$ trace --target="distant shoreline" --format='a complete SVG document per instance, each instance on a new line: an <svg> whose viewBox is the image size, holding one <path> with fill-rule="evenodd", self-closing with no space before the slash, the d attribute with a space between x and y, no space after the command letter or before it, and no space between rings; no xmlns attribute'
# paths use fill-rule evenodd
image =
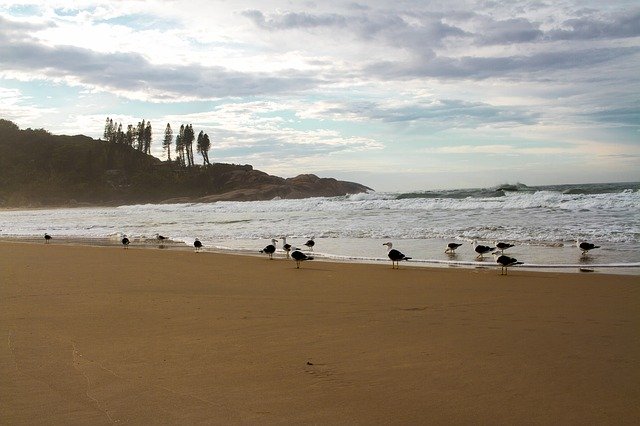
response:
<svg viewBox="0 0 640 426"><path fill-rule="evenodd" d="M595 273L599 275L640 275L640 263L629 263L627 264L608 265L592 264L582 265L578 264L544 265L534 264L517 266L510 269L512 275L519 270L536 273L553 273L574 274ZM455 262L435 259L415 259L402 263L402 268L434 269L438 270L449 269L459 269L484 271L499 270L498 266L492 260L485 262L459 261ZM121 243L115 239L86 237L72 238L67 237L61 238L57 237L46 245L105 247L123 249ZM127 249L183 251L194 251L193 247L185 243L168 240L167 242L161 243L148 239L143 242L133 240ZM387 257L364 259L354 258L326 257L316 255L315 261L321 262L343 264L363 264L382 265L389 264ZM265 257L256 250L236 250L205 247L200 252L204 253L261 258ZM0 243L35 244L45 244L42 239L33 237L0 237ZM274 256L274 260L291 262L279 248Z"/></svg>

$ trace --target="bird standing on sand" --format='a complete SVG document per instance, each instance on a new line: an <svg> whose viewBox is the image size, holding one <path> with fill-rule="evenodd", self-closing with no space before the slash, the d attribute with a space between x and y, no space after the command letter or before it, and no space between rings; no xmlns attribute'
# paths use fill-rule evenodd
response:
<svg viewBox="0 0 640 426"><path fill-rule="evenodd" d="M445 253L451 254L455 254L455 250L463 244L459 243L450 243L447 246L447 250L446 248Z"/></svg>
<svg viewBox="0 0 640 426"><path fill-rule="evenodd" d="M167 238L168 237L165 237L159 234L156 234L156 238L160 243L164 242Z"/></svg>
<svg viewBox="0 0 640 426"><path fill-rule="evenodd" d="M123 235L121 242L124 248L127 249L130 243L130 240L125 236L127 235Z"/></svg>
<svg viewBox="0 0 640 426"><path fill-rule="evenodd" d="M48 244L52 238L48 233L46 233L44 234L45 244Z"/></svg>
<svg viewBox="0 0 640 426"><path fill-rule="evenodd" d="M292 249L295 250L299 250L297 249L293 249L291 245L286 242L286 236L282 236L281 239L283 243L282 247L286 254L287 259L288 258L290 257L290 253Z"/></svg>
<svg viewBox="0 0 640 426"><path fill-rule="evenodd" d="M272 244L267 245L264 249L260 250L260 253L264 253L268 255L270 260L274 259L273 258L273 254L275 253L276 249L277 239L273 239L271 240Z"/></svg>
<svg viewBox="0 0 640 426"><path fill-rule="evenodd" d="M315 244L314 239L316 237L312 236L304 245L308 247L309 249L309 250L313 251L313 248Z"/></svg>
<svg viewBox="0 0 640 426"><path fill-rule="evenodd" d="M475 258L481 260L485 257L482 256L485 254L491 253L494 249L495 251L495 247L490 247L482 245L478 245L476 240L475 239L472 243L474 247L475 252L479 255Z"/></svg>
<svg viewBox="0 0 640 426"><path fill-rule="evenodd" d="M194 248L195 246L195 251L196 253L200 251L200 250L203 246L203 245L198 238L196 238L193 244Z"/></svg>
<svg viewBox="0 0 640 426"><path fill-rule="evenodd" d="M521 262L517 261L517 259L504 255L498 255L498 253L494 253L492 254L496 257L496 261L500 266L501 264L501 275L507 275L508 273L508 267L516 265L523 264L523 262Z"/></svg>
<svg viewBox="0 0 640 426"><path fill-rule="evenodd" d="M296 268L300 268L300 264L302 261L313 260L314 258L305 254L298 250L294 250L291 254L291 258L293 258L296 262Z"/></svg>
<svg viewBox="0 0 640 426"><path fill-rule="evenodd" d="M501 242L496 242L495 247L503 254L506 249L510 248L515 246L512 244Z"/></svg>
<svg viewBox="0 0 640 426"><path fill-rule="evenodd" d="M404 255L404 254L397 250L392 248L393 244L390 242L382 243L388 247L388 257L391 259L392 263L392 268L396 269L396 265L397 265L397 269L399 269L399 261L412 259L410 258L412 257L408 257Z"/></svg>
<svg viewBox="0 0 640 426"><path fill-rule="evenodd" d="M582 256L586 256L590 250L600 248L600 246L597 246L591 243L586 242L582 242L579 240L576 241L576 246L580 249L582 250Z"/></svg>

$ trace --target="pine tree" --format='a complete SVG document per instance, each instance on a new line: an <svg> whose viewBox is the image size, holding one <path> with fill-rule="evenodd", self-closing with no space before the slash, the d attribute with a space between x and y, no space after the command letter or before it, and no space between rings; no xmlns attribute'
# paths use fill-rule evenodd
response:
<svg viewBox="0 0 640 426"><path fill-rule="evenodd" d="M144 119L143 118L142 122L138 122L136 136L137 134L137 145L136 149L139 151L143 151L144 147L144 136L146 124Z"/></svg>
<svg viewBox="0 0 640 426"><path fill-rule="evenodd" d="M127 127L127 131L125 135L125 144L128 146L133 146L133 143L135 139L135 133L133 125L129 124Z"/></svg>
<svg viewBox="0 0 640 426"><path fill-rule="evenodd" d="M193 143L195 136L191 125L186 125L184 129L182 137L182 142L185 148L185 152L187 159L187 166L190 167L194 165L193 150Z"/></svg>
<svg viewBox="0 0 640 426"><path fill-rule="evenodd" d="M184 135L185 127L182 123L179 130L179 134L176 137L176 151L178 154L178 160L180 165L184 167L185 165L185 154Z"/></svg>
<svg viewBox="0 0 640 426"><path fill-rule="evenodd" d="M197 151L202 155L203 159L203 163L206 165L211 165L208 157L208 151L210 147L210 141L208 135L202 131L198 134L197 143Z"/></svg>
<svg viewBox="0 0 640 426"><path fill-rule="evenodd" d="M111 130L110 119L108 116L106 119L103 135L105 141L111 140L110 139L110 132Z"/></svg>
<svg viewBox="0 0 640 426"><path fill-rule="evenodd" d="M150 149L152 138L152 127L150 122L147 122L147 124L144 131L144 147L143 152L150 155L151 153L151 147Z"/></svg>
<svg viewBox="0 0 640 426"><path fill-rule="evenodd" d="M168 122L165 131L163 143L163 149L167 152L167 156L169 163L171 160L171 147L173 136L173 132L169 123Z"/></svg>

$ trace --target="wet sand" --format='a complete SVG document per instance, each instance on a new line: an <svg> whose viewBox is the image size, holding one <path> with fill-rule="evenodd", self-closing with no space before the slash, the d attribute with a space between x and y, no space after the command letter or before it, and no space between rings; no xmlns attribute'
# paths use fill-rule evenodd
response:
<svg viewBox="0 0 640 426"><path fill-rule="evenodd" d="M640 423L640 281L637 276L533 272L514 268L504 277L496 269L414 268L404 263L398 271L389 266L308 261L297 270L293 261L191 251L0 242L0 424L9 424L361 424L636 424Z"/></svg>

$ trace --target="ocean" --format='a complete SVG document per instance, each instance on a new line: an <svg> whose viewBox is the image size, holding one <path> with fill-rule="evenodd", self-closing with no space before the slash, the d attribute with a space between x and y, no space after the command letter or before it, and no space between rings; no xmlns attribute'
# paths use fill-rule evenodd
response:
<svg viewBox="0 0 640 426"><path fill-rule="evenodd" d="M499 241L515 244L506 253L524 263L521 268L591 271L640 274L640 183L611 183L602 184L538 186L506 185L492 188L394 193L373 192L339 197L292 200L275 199L270 201L132 205L116 207L93 207L0 211L0 239L41 239L46 231L58 240L117 245L125 233L132 242L131 246L158 246L155 237L157 232L171 239L162 247L178 249L190 247L196 237L202 241L206 250L256 254L274 238L287 237L287 242L302 249L306 240L315 236L314 255L318 258L356 262L387 262L385 242L391 241L398 250L413 258L410 262L415 265L457 267L495 266L492 256L478 262L471 241L489 246ZM602 246L583 257L576 246L576 239ZM443 252L450 241L463 244L452 257ZM276 257L285 257L279 246Z"/></svg>

